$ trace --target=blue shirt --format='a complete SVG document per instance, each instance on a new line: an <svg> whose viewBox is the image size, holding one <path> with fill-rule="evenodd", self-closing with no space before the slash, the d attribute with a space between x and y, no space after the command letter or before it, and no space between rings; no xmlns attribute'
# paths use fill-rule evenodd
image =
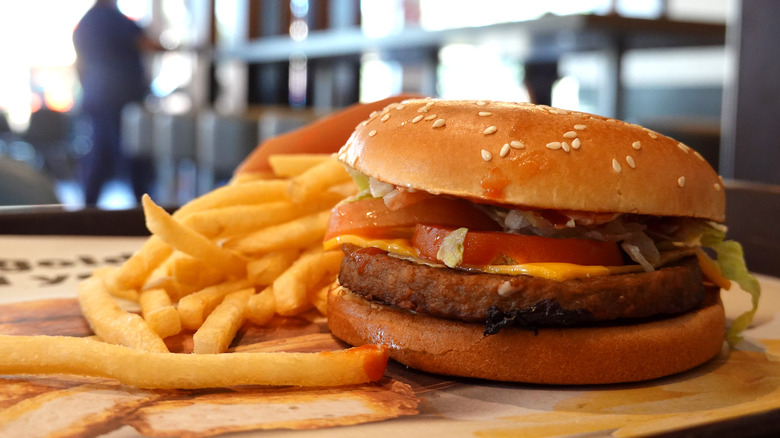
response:
<svg viewBox="0 0 780 438"><path fill-rule="evenodd" d="M126 103L143 98L148 90L148 82L145 73L139 44L144 32L137 24L113 7L93 6L82 18L73 33L73 42L77 54L80 79L83 91L83 106L86 111L105 110L118 110Z"/></svg>

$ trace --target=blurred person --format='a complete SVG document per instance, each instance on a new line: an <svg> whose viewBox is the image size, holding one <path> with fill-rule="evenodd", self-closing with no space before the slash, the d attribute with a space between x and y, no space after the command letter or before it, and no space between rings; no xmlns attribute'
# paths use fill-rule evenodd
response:
<svg viewBox="0 0 780 438"><path fill-rule="evenodd" d="M116 0L96 0L95 4L82 18L73 32L73 41L77 56L76 65L83 91L82 110L92 124L92 148L82 159L85 204L96 206L102 187L113 178L122 174L129 174L133 190L137 199L148 190L153 178L153 168L150 158L127 158L122 150L120 132L122 107L130 102L142 100L149 92L149 84L142 58L144 50L161 50L159 43L146 36L143 29L119 11Z"/></svg>

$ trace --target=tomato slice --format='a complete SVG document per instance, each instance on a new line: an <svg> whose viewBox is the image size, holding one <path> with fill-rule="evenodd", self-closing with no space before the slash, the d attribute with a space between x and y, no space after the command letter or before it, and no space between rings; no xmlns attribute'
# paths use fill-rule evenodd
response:
<svg viewBox="0 0 780 438"><path fill-rule="evenodd" d="M498 224L485 213L468 201L442 197L433 197L396 209L388 208L382 198L368 199L340 204L333 209L330 216L329 225L325 240L344 234L356 234L367 237L411 237L417 224L422 223L451 227L465 227L476 230L500 230Z"/></svg>
<svg viewBox="0 0 780 438"><path fill-rule="evenodd" d="M465 238L462 265L508 264L507 256L513 262L518 264L540 262L556 262L586 265L618 266L623 264L622 256L616 243L595 241L584 239L564 239L522 235L491 231L473 231L469 230ZM432 260L437 260L436 256L442 240L456 228L418 224L412 239L412 244L419 252L420 257Z"/></svg>

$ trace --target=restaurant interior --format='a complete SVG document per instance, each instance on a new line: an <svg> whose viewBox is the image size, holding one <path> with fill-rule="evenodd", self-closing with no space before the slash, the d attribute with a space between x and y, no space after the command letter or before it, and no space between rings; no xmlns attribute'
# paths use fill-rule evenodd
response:
<svg viewBox="0 0 780 438"><path fill-rule="evenodd" d="M780 437L780 56L780 0L0 0L0 437L366 437Z"/></svg>
<svg viewBox="0 0 780 438"><path fill-rule="evenodd" d="M547 2L488 0L118 0L117 8L137 23L160 46L143 54L151 90L147 97L122 108L121 135L124 155L147 158L154 173L151 195L160 205L175 206L228 182L236 166L265 139L295 129L349 105L406 93L451 99L472 98L532 102L623 119L677 138L699 151L727 181L729 228L751 249L753 268L777 274L779 231L771 225L780 212L780 150L775 115L780 107L780 61L770 55L779 36L780 3L770 0L566 0ZM76 70L73 30L95 0L32 0L0 3L0 58L0 203L7 212L42 204L55 204L71 212L85 208L79 162L91 149L90 129L82 114L82 88ZM119 173L103 188L96 206L102 210L134 209L137 205L124 174ZM763 237L751 237L758 228L766 232Z"/></svg>

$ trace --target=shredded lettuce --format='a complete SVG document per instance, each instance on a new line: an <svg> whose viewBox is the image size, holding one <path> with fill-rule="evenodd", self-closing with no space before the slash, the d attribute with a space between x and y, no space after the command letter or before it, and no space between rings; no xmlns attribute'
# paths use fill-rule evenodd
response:
<svg viewBox="0 0 780 438"><path fill-rule="evenodd" d="M460 264L463 260L464 242L468 229L466 228L458 228L443 238L436 257L444 263L448 267L452 268Z"/></svg>
<svg viewBox="0 0 780 438"><path fill-rule="evenodd" d="M346 166L345 167L356 186L358 191L358 193L350 199L353 201L365 199L373 197L370 190L370 177L350 167Z"/></svg>
<svg viewBox="0 0 780 438"><path fill-rule="evenodd" d="M707 222L700 229L697 240L700 245L711 249L716 255L716 261L724 277L736 283L751 296L752 307L738 316L727 330L726 339L730 347L734 347L744 338L740 335L751 323L757 310L760 296L760 285L758 281L748 270L744 258L744 252L741 245L733 240L725 240L726 234L726 228L716 223Z"/></svg>
<svg viewBox="0 0 780 438"><path fill-rule="evenodd" d="M702 246L714 248L717 245L725 241L726 231L725 227L716 223L707 221L708 222L698 222L700 233L698 239L698 243ZM696 235L696 233L688 233L691 235Z"/></svg>
<svg viewBox="0 0 780 438"><path fill-rule="evenodd" d="M745 263L743 250L741 246L738 242L731 240L727 240L709 246L716 252L717 256L716 260L720 268L723 275L727 278L737 283L743 290L751 295L752 307L738 316L727 330L726 339L731 348L735 346L742 340L741 332L745 330L751 323L756 312L758 306L760 295L760 285L757 279L749 273Z"/></svg>

